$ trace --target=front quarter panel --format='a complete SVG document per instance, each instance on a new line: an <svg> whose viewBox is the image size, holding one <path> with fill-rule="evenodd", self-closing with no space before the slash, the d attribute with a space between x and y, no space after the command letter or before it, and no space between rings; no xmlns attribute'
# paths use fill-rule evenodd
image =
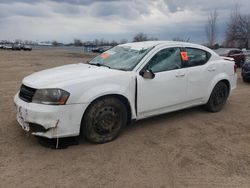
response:
<svg viewBox="0 0 250 188"><path fill-rule="evenodd" d="M132 72L128 72L125 74L117 75L105 78L92 80L93 81L89 81L70 86L69 91L71 91L71 95L67 103L70 104L89 104L96 99L103 96L108 95L114 95L112 94L120 95L124 96L128 101L130 105L132 113L132 118L134 118L136 113L135 112L135 107L134 109L135 103L134 104L135 98L135 74Z"/></svg>

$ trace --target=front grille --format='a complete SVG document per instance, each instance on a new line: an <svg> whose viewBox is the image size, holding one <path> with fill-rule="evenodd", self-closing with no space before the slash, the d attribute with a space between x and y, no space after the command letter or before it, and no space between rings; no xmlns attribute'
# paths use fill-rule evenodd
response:
<svg viewBox="0 0 250 188"><path fill-rule="evenodd" d="M20 89L19 95L20 99L25 100L23 101L30 103L28 102L32 102L32 99L35 93L36 89L28 87L24 85L22 85Z"/></svg>

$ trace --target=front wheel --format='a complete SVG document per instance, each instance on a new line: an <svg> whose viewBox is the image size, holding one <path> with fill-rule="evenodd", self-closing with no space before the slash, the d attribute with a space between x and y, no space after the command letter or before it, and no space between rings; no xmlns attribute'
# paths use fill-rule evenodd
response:
<svg viewBox="0 0 250 188"><path fill-rule="evenodd" d="M229 90L228 86L224 83L222 82L220 82L216 84L211 94L208 102L205 106L208 111L214 112L218 112L222 109L226 102L229 94Z"/></svg>
<svg viewBox="0 0 250 188"><path fill-rule="evenodd" d="M247 78L243 77L242 78L244 82L249 82L249 80Z"/></svg>
<svg viewBox="0 0 250 188"><path fill-rule="evenodd" d="M127 111L125 106L119 99L112 97L107 97L94 101L86 111L83 118L82 125L82 133L85 137L88 140L95 143L103 143L111 141L115 139L119 134L124 126L126 125L127 121Z"/></svg>

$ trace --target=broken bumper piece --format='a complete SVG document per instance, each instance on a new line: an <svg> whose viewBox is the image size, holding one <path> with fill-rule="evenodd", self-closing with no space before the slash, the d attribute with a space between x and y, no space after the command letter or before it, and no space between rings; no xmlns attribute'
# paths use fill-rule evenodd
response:
<svg viewBox="0 0 250 188"><path fill-rule="evenodd" d="M65 137L78 136L80 132L80 129L82 116L88 104L83 104L61 105L58 106L54 105L47 105L31 103L28 103L20 99L17 94L14 99L16 107L17 113L17 120L23 130L37 136L40 136L48 138L58 138Z"/></svg>

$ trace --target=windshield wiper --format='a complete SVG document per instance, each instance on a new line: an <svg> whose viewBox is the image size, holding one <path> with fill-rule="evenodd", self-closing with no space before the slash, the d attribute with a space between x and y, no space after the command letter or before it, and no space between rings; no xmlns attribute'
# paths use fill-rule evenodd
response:
<svg viewBox="0 0 250 188"><path fill-rule="evenodd" d="M96 65L100 67L101 66L102 66L106 67L110 69L111 67L107 65L98 63Z"/></svg>
<svg viewBox="0 0 250 188"><path fill-rule="evenodd" d="M111 67L107 65L98 63L94 64L95 63L89 63L87 64L98 66L99 67L104 66L102 67L107 67L107 68L111 69Z"/></svg>

